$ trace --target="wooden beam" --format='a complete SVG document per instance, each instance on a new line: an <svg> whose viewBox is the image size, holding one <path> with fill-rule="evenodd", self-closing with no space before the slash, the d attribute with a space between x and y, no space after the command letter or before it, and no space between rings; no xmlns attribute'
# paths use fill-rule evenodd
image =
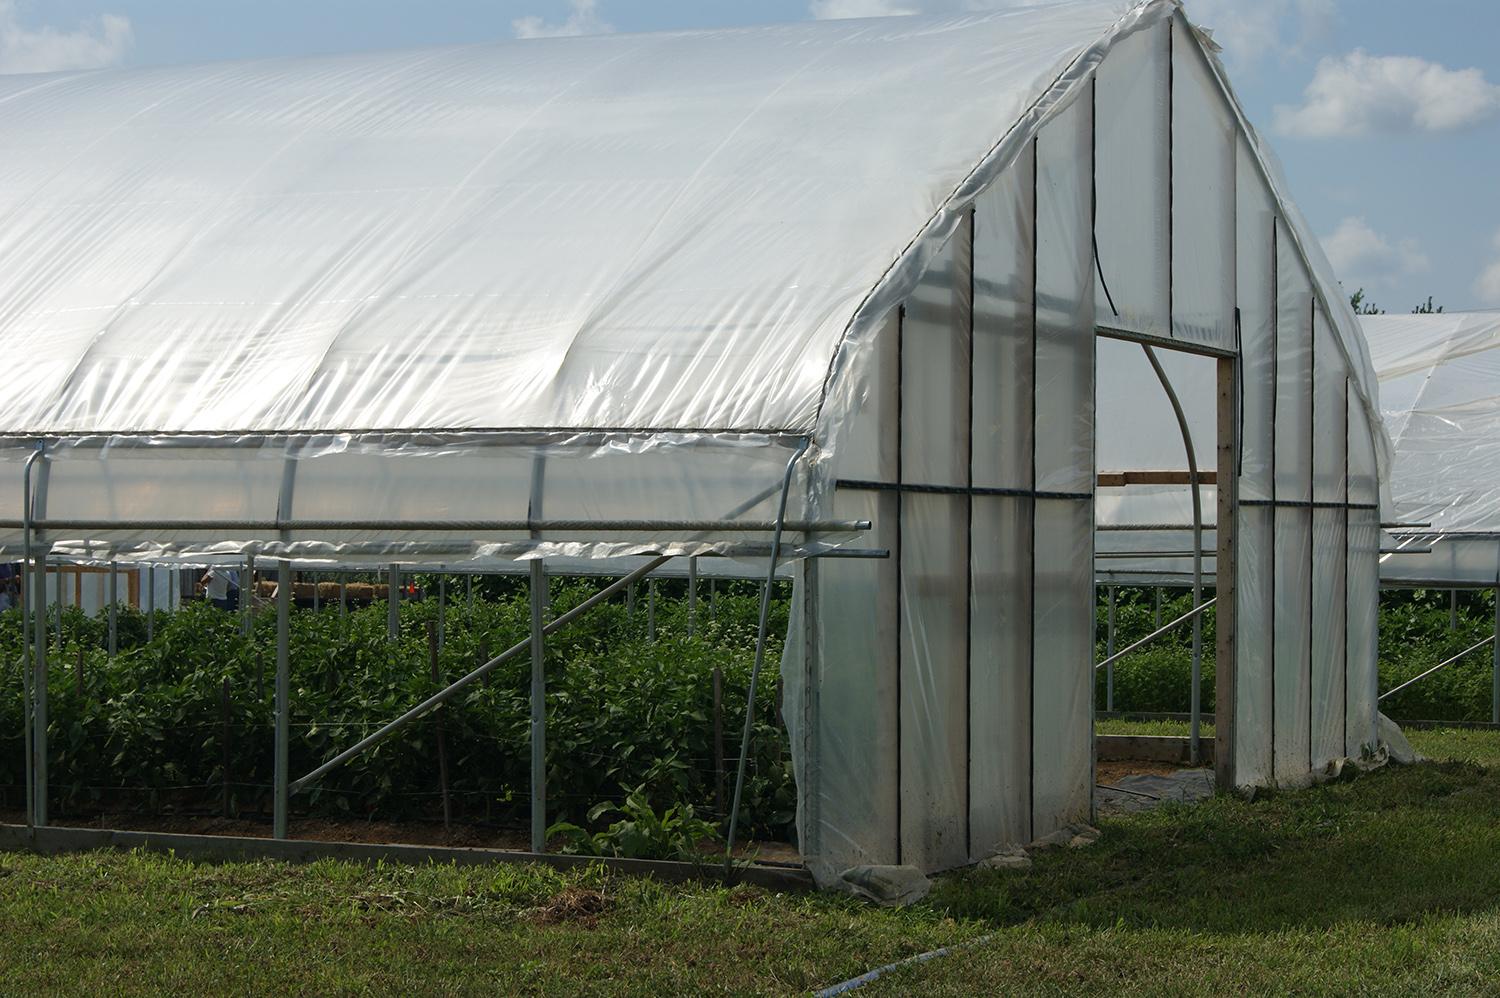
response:
<svg viewBox="0 0 1500 998"><path fill-rule="evenodd" d="M1217 361L1217 481L1222 480L1227 486L1217 489L1216 628L1215 677L1215 778L1218 788L1229 790L1235 786L1235 734L1237 726L1236 702L1237 552L1239 409L1237 391L1237 360L1227 358Z"/></svg>
<svg viewBox="0 0 1500 998"><path fill-rule="evenodd" d="M1190 474L1187 470L1179 471L1157 470L1153 471L1136 471L1102 472L1098 474L1097 486L1101 488L1117 488L1135 485L1174 485L1189 486L1193 483ZM1198 478L1201 485L1217 485L1219 475L1217 471L1200 470Z"/></svg>

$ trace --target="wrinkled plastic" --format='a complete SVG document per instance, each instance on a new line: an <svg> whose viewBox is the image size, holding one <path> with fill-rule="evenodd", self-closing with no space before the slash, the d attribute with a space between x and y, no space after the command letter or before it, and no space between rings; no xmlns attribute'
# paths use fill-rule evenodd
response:
<svg viewBox="0 0 1500 998"><path fill-rule="evenodd" d="M1381 576L1393 582L1492 585L1500 581L1500 405L1495 401L1500 380L1500 311L1489 312L1363 316L1361 321L1380 380L1381 407L1395 450L1390 479L1397 523L1431 525L1409 528L1397 545L1423 552L1382 557Z"/></svg>

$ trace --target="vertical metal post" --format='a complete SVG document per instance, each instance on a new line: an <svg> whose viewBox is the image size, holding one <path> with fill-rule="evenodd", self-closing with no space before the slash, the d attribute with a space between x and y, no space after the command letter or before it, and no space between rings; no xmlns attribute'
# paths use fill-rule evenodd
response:
<svg viewBox="0 0 1500 998"><path fill-rule="evenodd" d="M717 597L716 580L711 576L710 581L709 597L710 605L710 618L712 622L717 623Z"/></svg>
<svg viewBox="0 0 1500 998"><path fill-rule="evenodd" d="M1456 589L1450 591L1449 623L1450 631L1456 631L1458 628L1458 611L1457 604L1458 594Z"/></svg>
<svg viewBox="0 0 1500 998"><path fill-rule="evenodd" d="M43 546L36 555L36 570L32 572L35 583L35 605L39 608L37 625L34 629L35 646L33 651L31 760L33 795L32 824L44 827L47 823L48 775L47 770L48 747L47 742L48 707L47 632L45 613L47 603L45 565L47 551Z"/></svg>
<svg viewBox="0 0 1500 998"><path fill-rule="evenodd" d="M473 583L473 575L469 574L465 576L466 584L466 608L468 616L472 617L474 606Z"/></svg>
<svg viewBox="0 0 1500 998"><path fill-rule="evenodd" d="M154 639L155 584L155 566L147 565L144 570L146 594L146 632L148 643Z"/></svg>
<svg viewBox="0 0 1500 998"><path fill-rule="evenodd" d="M288 838L289 772L289 698L290 640L289 625L292 581L290 562L283 560L278 562L276 601L277 623L277 649L275 693L273 836L279 840Z"/></svg>
<svg viewBox="0 0 1500 998"><path fill-rule="evenodd" d="M689 637L694 637L696 630L698 575L698 557L689 557L688 562L688 614L687 633Z"/></svg>
<svg viewBox="0 0 1500 998"><path fill-rule="evenodd" d="M656 606L657 586L655 578L648 581L647 638L648 642L656 642Z"/></svg>
<svg viewBox="0 0 1500 998"><path fill-rule="evenodd" d="M44 455L44 444L38 444L37 449L26 459L23 470L22 528L23 532L22 593L23 605L22 650L23 715L21 719L25 752L26 818L29 833L34 835L37 813L37 771L33 721L35 717L35 673L39 657L44 670L47 620L46 611L45 548L34 552L32 522L37 511L32 486L32 473L35 465Z"/></svg>
<svg viewBox="0 0 1500 998"><path fill-rule="evenodd" d="M1160 630L1162 623L1163 596L1162 587L1158 585L1154 591L1154 630Z"/></svg>
<svg viewBox="0 0 1500 998"><path fill-rule="evenodd" d="M530 561L531 674L531 851L542 854L546 848L545 691L544 648L545 606L548 600L546 572L543 560L539 558Z"/></svg>
<svg viewBox="0 0 1500 998"><path fill-rule="evenodd" d="M64 641L64 584L62 568L59 564L55 573L55 622L57 643L61 652Z"/></svg>
<svg viewBox="0 0 1500 998"><path fill-rule="evenodd" d="M447 574L440 574L439 581L437 622L437 637L438 647L441 648L445 642L447 594Z"/></svg>
<svg viewBox="0 0 1500 998"><path fill-rule="evenodd" d="M788 462L781 490L779 506L772 537L766 584L762 591L758 621L756 648L748 687L744 724L726 843L726 869L732 864L754 720L757 683L764 660L769 620L771 587L779 561L783 529L792 481L797 462L806 451L810 441L805 438Z"/></svg>
<svg viewBox="0 0 1500 998"><path fill-rule="evenodd" d="M1109 585L1107 591L1106 659L1112 659L1116 645L1117 586ZM1112 661L1106 666L1106 712L1114 712L1114 678L1113 674L1114 666Z"/></svg>
<svg viewBox="0 0 1500 998"><path fill-rule="evenodd" d="M109 566L108 591L108 616L107 657L112 660L116 656L118 649L118 567L117 563L112 561Z"/></svg>
<svg viewBox="0 0 1500 998"><path fill-rule="evenodd" d="M252 633L252 610L255 593L254 562L254 556L251 552L246 557L244 572L240 587L240 605L242 634L247 637Z"/></svg>
<svg viewBox="0 0 1500 998"><path fill-rule="evenodd" d="M400 618L399 613L401 578L401 570L399 565L393 564L389 566L387 582L388 588L388 639L392 641L398 640L400 632Z"/></svg>
<svg viewBox="0 0 1500 998"><path fill-rule="evenodd" d="M308 575L312 584L312 608L315 613L320 610L320 580L318 574L314 572L309 572Z"/></svg>
<svg viewBox="0 0 1500 998"><path fill-rule="evenodd" d="M635 584L631 583L625 587L626 597L626 603L627 623L633 622L635 610Z"/></svg>
<svg viewBox="0 0 1500 998"><path fill-rule="evenodd" d="M1494 632L1495 640L1492 646L1492 723L1500 723L1500 589L1496 589L1495 594L1494 623Z"/></svg>

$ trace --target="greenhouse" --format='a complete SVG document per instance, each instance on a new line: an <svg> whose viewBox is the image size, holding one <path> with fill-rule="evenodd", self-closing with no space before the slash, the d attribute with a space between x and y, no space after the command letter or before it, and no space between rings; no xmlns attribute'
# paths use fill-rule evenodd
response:
<svg viewBox="0 0 1500 998"><path fill-rule="evenodd" d="M1391 532L1393 546L1381 551L1381 585L1389 589L1437 588L1449 590L1450 621L1457 616L1460 590L1500 589L1500 462L1495 461L1500 417L1494 390L1500 368L1500 311L1360 316L1380 384L1380 403L1386 428L1394 445L1389 482L1396 516L1405 526ZM1495 629L1487 639L1440 663L1439 669L1488 650L1492 666L1489 720L1500 724L1500 614L1497 610Z"/></svg>
<svg viewBox="0 0 1500 998"><path fill-rule="evenodd" d="M0 419L7 489L26 500L2 526L7 555L30 564L254 566L262 570L516 571L544 593L547 575L602 571L625 585L677 567L794 583L791 618L780 666L796 787L799 860L826 886L854 867L959 868L1092 816L1095 575L1213 585L1216 617L1216 768L1222 786L1296 785L1377 747L1375 671L1382 470L1389 459L1363 336L1265 149L1236 104L1212 42L1172 0L1086 0L937 19L854 20L719 31L540 40L449 49L1 79L0 334L15 385ZM533 595L529 641L505 654L532 655L532 844L546 848L544 637L569 623ZM37 626L30 669L30 821L47 826L47 638ZM284 836L289 797L314 779L286 769L288 584L277 588L276 831ZM765 656L768 595L761 597L757 667Z"/></svg>

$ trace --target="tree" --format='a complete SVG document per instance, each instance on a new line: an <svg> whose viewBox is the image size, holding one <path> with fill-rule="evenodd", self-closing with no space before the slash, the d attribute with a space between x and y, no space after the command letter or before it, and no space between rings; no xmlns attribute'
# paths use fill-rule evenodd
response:
<svg viewBox="0 0 1500 998"><path fill-rule="evenodd" d="M1350 296L1350 303L1356 315L1372 315L1385 314L1385 310L1379 307L1366 296L1366 291L1362 287ZM1433 296L1429 295L1425 301L1419 303L1411 310L1412 314L1439 314L1444 312L1444 305L1435 305Z"/></svg>

